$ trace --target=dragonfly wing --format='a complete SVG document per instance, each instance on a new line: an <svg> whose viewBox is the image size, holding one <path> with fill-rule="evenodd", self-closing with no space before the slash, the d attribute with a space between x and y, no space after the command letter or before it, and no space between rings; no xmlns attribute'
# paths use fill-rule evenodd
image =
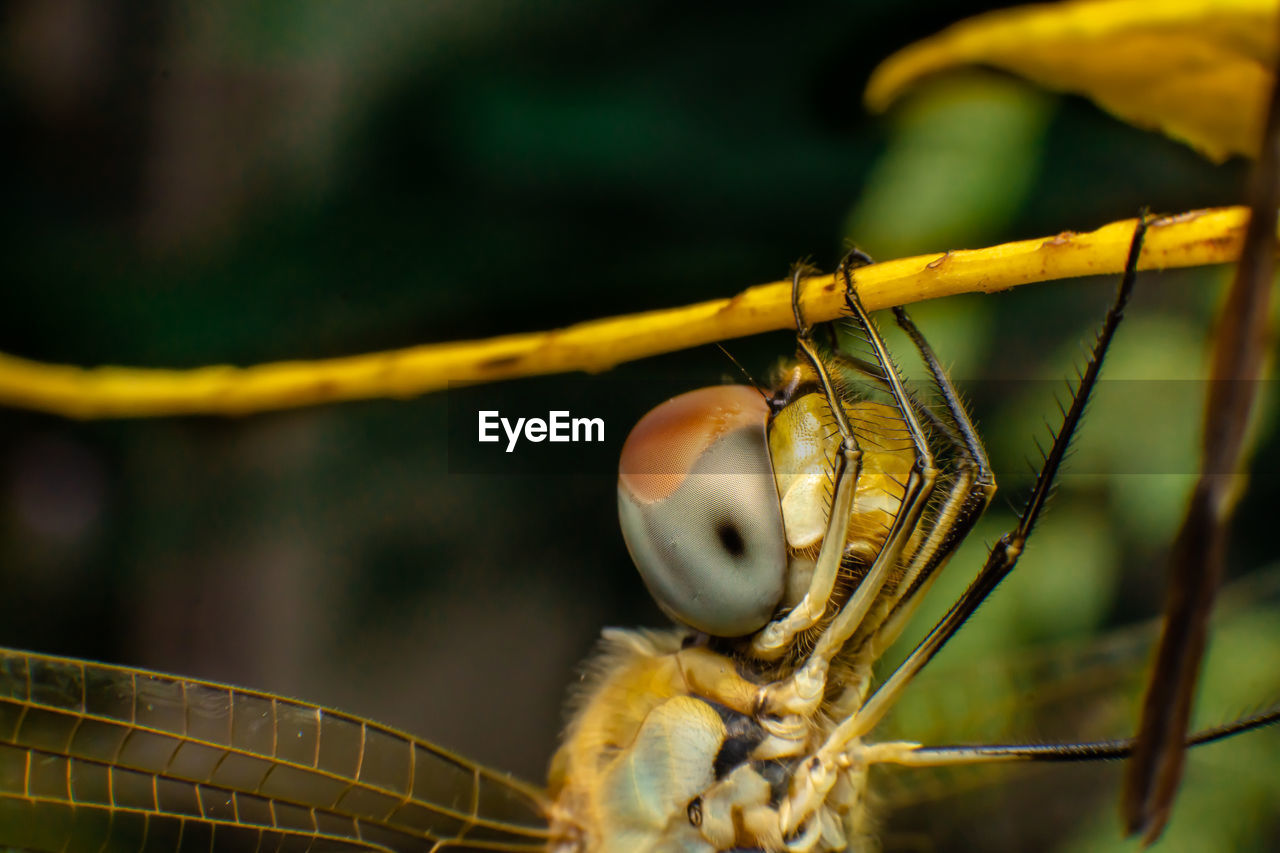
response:
<svg viewBox="0 0 1280 853"><path fill-rule="evenodd" d="M1133 704L1159 626L1154 624L1118 631L1081 648L1078 644L1056 644L1007 656L1001 660L939 668L921 675L899 707L877 731L877 737L921 742L927 745L1068 741L1106 738L1121 734L1132 724ZM881 804L890 812L909 809L1024 777L1035 769L1019 764L988 763L927 768L879 767L877 791Z"/></svg>
<svg viewBox="0 0 1280 853"><path fill-rule="evenodd" d="M1097 740L1132 737L1147 671L1162 623L1156 619L1111 631L1089 643L1061 641L978 662L968 661L924 672L912 685L897 709L876 732L878 738L918 741L930 746L971 743L1038 743ZM1274 633L1261 634L1256 627L1273 621L1280 612L1280 568L1268 568L1236 581L1224 589L1212 623L1220 642L1206 665L1207 677L1237 683L1241 694L1202 703L1200 726L1219 724L1274 700L1274 679L1267 677L1276 658ZM999 763L924 769L883 767L878 794L890 812L944 799L965 791L1023 778L1033 769L1024 765ZM1240 636L1247 655L1231 639Z"/></svg>
<svg viewBox="0 0 1280 853"><path fill-rule="evenodd" d="M265 693L128 668L0 648L0 845L37 850L199 850L321 849L341 851L474 849L520 851L545 849L548 837L545 795L537 789L390 728L346 714Z"/></svg>

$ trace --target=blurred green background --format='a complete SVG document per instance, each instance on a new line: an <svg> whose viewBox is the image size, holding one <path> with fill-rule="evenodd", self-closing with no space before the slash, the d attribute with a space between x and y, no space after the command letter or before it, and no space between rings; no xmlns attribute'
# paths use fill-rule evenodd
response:
<svg viewBox="0 0 1280 853"><path fill-rule="evenodd" d="M866 116L859 97L871 68L891 51L984 8L975 4L586 2L184 3L24 0L4 7L0 126L6 139L0 351L59 362L177 367L331 356L420 343L552 328L580 320L725 296L780 276L801 257L830 269L849 239L881 258L1092 228L1147 207L1170 211L1237 202L1244 164L1210 165L1179 144L1124 126L1080 99L1052 97L1004 77L971 73L920 91L883 118ZM473 466L449 435L450 393L408 401L360 403L252 417L82 423L0 410L0 643L243 684L334 705L402 727L496 766L540 780L561 724L561 702L603 625L661 625L617 535L612 462L535 472ZM1194 469L1203 355L1223 270L1145 274L1112 359L1103 388L1057 500L1017 573L936 665L944 675L1049 640L1082 649L1102 632L1157 612L1163 559ZM946 584L958 590L1021 501L1026 465L1115 283L1098 279L920 305L914 314L974 405L1004 487L983 527L953 563ZM1098 849L1116 837L1114 767L1088 769L911 811L887 824L888 849ZM1166 850L1271 849L1277 845L1280 739L1270 731L1198 755ZM710 347L627 366L594 383L585 404L579 378L530 379L491 390L504 407L535 415L574 399L574 412L603 418L612 443L667 393L736 375L725 356ZM1217 723L1280 695L1280 638L1274 609L1237 618L1201 716ZM1280 437L1266 417L1230 560L1235 576L1274 565ZM793 348L783 332L727 345L754 374L763 375ZM1034 720L1021 722L1033 736L1071 736Z"/></svg>

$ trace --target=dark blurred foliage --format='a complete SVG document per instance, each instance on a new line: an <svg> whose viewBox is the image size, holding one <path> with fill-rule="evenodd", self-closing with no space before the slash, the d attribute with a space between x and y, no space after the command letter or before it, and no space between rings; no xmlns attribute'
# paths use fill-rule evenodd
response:
<svg viewBox="0 0 1280 853"><path fill-rule="evenodd" d="M848 236L884 254L932 251L1094 227L1148 207L1171 211L1237 201L1243 165L1211 166L1180 145L1123 125L1079 99L1052 99L997 79L1023 137L995 136L1000 126L917 107L917 121L866 116L859 97L871 68L895 49L983 8L972 3L573 3L186 3L26 0L5 6L0 107L5 195L0 351L56 362L180 367L330 356L428 342L550 328L586 319L719 297L783 276L797 258L833 266ZM603 625L663 624L634 573L617 532L612 463L535 471L476 465L450 436L450 394L247 417L82 423L11 410L0 414L0 643L250 685L341 707L417 732L488 763L539 779L556 739L563 696ZM1053 388L1016 389L1069 374L1112 283L1049 285L921 307L922 322L971 395L1001 473L1019 474L1053 408ZM1048 629L1028 618L1016 637L1080 636L1157 611L1163 546L1176 522L1182 491L1080 475L1048 518L1038 556L1062 555L1035 580L1035 545L1023 568L1054 614L1069 609L1076 570L1098 577L1084 615ZM522 381L491 390L504 409L532 415L574 400L574 412L604 418L612 442L663 395L736 375L724 355L710 347L626 366L588 386L572 376ZM1196 370L1221 274L1145 276L1131 316L1130 377L1148 363ZM1273 562L1279 443L1265 424L1251 495L1243 506L1232 564L1240 571ZM1093 448L1156 444L1174 421L1187 436L1172 474L1193 471L1195 400L1174 414L1151 407L1136 419L1095 411ZM728 345L753 374L763 375L793 347L783 333ZM991 829L955 831L943 848L1026 849L1028 836ZM941 127L923 151L973 150L897 178L884 163L923 158L912 142ZM955 560L957 578L982 558L980 542ZM1112 457L1082 448L1083 466L1096 475ZM1010 517L1003 511L981 532L990 539ZM948 226L931 232L918 222L942 216ZM938 205L954 187L963 203Z"/></svg>

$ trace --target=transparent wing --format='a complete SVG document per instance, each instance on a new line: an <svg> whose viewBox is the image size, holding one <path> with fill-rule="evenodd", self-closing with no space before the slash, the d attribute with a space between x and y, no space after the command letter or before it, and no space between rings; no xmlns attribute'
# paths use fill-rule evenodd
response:
<svg viewBox="0 0 1280 853"><path fill-rule="evenodd" d="M1132 737L1142 691L1160 629L1159 619L1110 632L1090 643L1059 642L976 663L971 661L924 672L886 723L875 731L877 739L904 739L932 745L975 743L1049 743ZM1216 725L1246 714L1276 699L1280 686L1274 675L1280 665L1280 630L1271 629L1280 614L1280 569L1271 567L1240 580L1225 589L1214 619L1214 639L1209 658L1197 727ZM877 776L879 799L890 810L909 809L977 789L1040 774L1062 774L1061 766L1002 764L986 764L928 769L880 768Z"/></svg>
<svg viewBox="0 0 1280 853"><path fill-rule="evenodd" d="M977 664L946 667L920 677L895 713L876 733L877 738L910 740L931 745L975 743L1026 743L1104 739L1122 735L1125 725L1133 726L1135 699L1159 629L1155 623L1114 632L1089 644L1056 644ZM1053 772L1059 768L996 763L932 768L877 767L877 788L880 800L888 810L909 809L1034 773Z"/></svg>
<svg viewBox="0 0 1280 853"><path fill-rule="evenodd" d="M501 851L543 850L547 844L546 797L540 790L387 727L349 715L265 693L122 667L0 648L0 846L53 851L216 851L318 849L339 851L479 849Z"/></svg>

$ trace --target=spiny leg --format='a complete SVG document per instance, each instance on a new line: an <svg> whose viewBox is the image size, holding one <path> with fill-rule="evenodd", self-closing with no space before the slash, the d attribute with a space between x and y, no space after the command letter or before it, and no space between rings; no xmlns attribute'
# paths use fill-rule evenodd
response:
<svg viewBox="0 0 1280 853"><path fill-rule="evenodd" d="M867 655L874 660L894 641L909 621L939 569L985 511L997 488L985 449L959 395L930 345L901 306L894 309L899 325L909 337L929 372L934 389L944 404L940 412L912 398L917 411L958 457L954 479L941 486L947 494L935 513L921 522L923 537L905 555L902 575L891 595L882 599L860 628L870 640ZM866 360L842 353L835 353L830 358L842 367L888 389L876 367Z"/></svg>
<svg viewBox="0 0 1280 853"><path fill-rule="evenodd" d="M812 326L805 322L800 304L800 294L805 268L798 265L792 272L792 306L796 324L798 346L816 373L841 437L841 447L833 462L833 494L827 526L806 595L786 616L769 624L752 639L752 653L763 659L775 658L784 653L797 635L815 625L825 611L833 589L843 555L844 526L852 509L861 464L862 454L828 370L814 343Z"/></svg>
<svg viewBox="0 0 1280 853"><path fill-rule="evenodd" d="M1052 490L1053 484L1098 378L1103 360L1133 289L1138 260L1147 223L1144 215L1139 221L1131 243L1125 272L1096 340L1088 363L1044 462L1031 495L1014 529L1002 536L971 585L915 649L858 711L841 722L793 779L792 791L781 807L784 833L791 833L809 819L821 805L843 767L849 764L851 746L869 732L895 703L908 683L944 646L1004 578L1012 571Z"/></svg>
<svg viewBox="0 0 1280 853"><path fill-rule="evenodd" d="M939 569L971 529L988 505L996 489L986 452L956 390L931 347L903 309L894 308L898 323L908 335L930 373L934 390L944 403L938 412L909 395L918 415L929 422L932 429L958 458L951 480L937 487L945 490L945 497L935 512L922 520L920 542L910 542L904 555L902 575L889 595L883 596L858 629L870 643L866 648L866 656L874 661L890 645L909 621ZM838 351L828 357L838 366L890 391L877 367L866 360Z"/></svg>
<svg viewBox="0 0 1280 853"><path fill-rule="evenodd" d="M872 377L887 388L902 419L915 451L915 460L903 493L900 505L880 550L868 573L827 631L819 640L813 656L830 660L863 623L871 607L880 597L889 571L898 565L908 540L915 530L938 476L935 459L918 417L923 410L904 387L883 340L860 301L853 281L851 265L846 262L839 268L846 281L846 303L870 345L879 368L879 376Z"/></svg>
<svg viewBox="0 0 1280 853"><path fill-rule="evenodd" d="M794 736L803 731L806 721L821 704L831 661L857 629L881 593L893 569L897 567L906 542L911 535L929 498L938 474L933 455L916 414L914 402L910 399L892 362L883 341L857 296L852 277L852 264L866 257L857 252L847 258L837 271L846 281L846 303L865 336L881 371L880 379L890 390L894 403L914 446L915 458L899 506L881 547L868 571L843 607L821 634L802 666L788 678L761 688L759 706L763 724L777 736ZM838 516L834 500L823 549L835 539L841 552L844 546L848 519L847 511ZM838 397L828 397L833 409L841 411L840 422L847 423L843 416L843 405Z"/></svg>
<svg viewBox="0 0 1280 853"><path fill-rule="evenodd" d="M939 569L968 534L985 511L996 491L996 483L985 448L955 388L932 348L902 307L895 307L893 311L899 325L910 338L931 376L933 384L943 403L944 415L934 417L939 430L960 455L956 477L924 540L911 557L884 621L877 629L871 654L876 657L897 638L913 614Z"/></svg>
<svg viewBox="0 0 1280 853"><path fill-rule="evenodd" d="M892 705L910 680L935 656L1001 581L1012 571L1051 493L1059 469L1086 408L1091 393L1096 384L1102 364L1131 294L1136 277L1136 269L1147 225L1145 215L1139 221L1132 239L1124 275L1095 342L1090 358L1039 474L1032 492L1015 528L1001 537L990 553L982 569L966 591L948 612L867 702L857 715L856 736L867 733Z"/></svg>
<svg viewBox="0 0 1280 853"><path fill-rule="evenodd" d="M1133 756L1138 742L1137 738L1072 743L1029 744L994 744L927 746L908 742L894 741L863 745L855 758L867 764L886 763L917 767L934 767L1017 761L1054 762L1058 763L1109 760ZM1261 711L1225 724L1198 731L1186 737L1183 742L1184 748L1192 748L1218 742L1252 731L1280 723L1280 705L1274 705Z"/></svg>

